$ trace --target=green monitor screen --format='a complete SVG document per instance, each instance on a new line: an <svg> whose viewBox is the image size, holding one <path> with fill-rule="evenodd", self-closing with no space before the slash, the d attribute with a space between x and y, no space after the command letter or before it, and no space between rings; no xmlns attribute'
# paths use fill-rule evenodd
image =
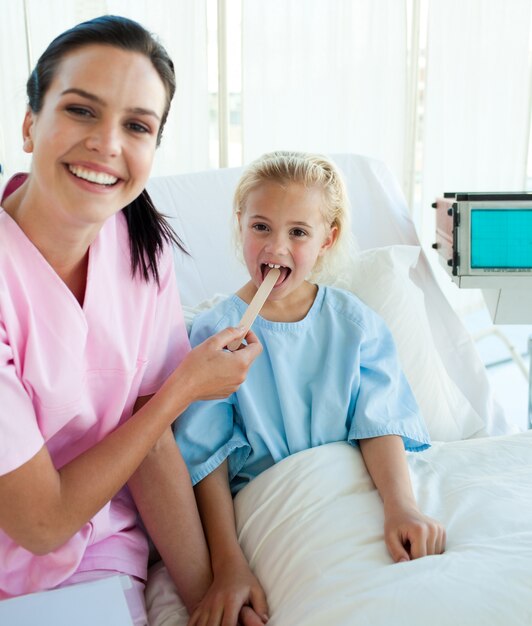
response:
<svg viewBox="0 0 532 626"><path fill-rule="evenodd" d="M471 253L470 258L471 268L532 269L532 209L479 209L471 209Z"/></svg>

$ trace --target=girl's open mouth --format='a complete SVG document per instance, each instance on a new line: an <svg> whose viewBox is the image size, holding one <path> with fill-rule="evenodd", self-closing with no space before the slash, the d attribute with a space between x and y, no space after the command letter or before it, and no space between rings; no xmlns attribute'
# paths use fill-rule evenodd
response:
<svg viewBox="0 0 532 626"><path fill-rule="evenodd" d="M263 263L261 266L262 280L264 280L270 269L277 268L280 270L280 274L278 280L277 280L274 288L279 286L284 282L291 272L291 269L285 266L280 265L276 264L267 263Z"/></svg>

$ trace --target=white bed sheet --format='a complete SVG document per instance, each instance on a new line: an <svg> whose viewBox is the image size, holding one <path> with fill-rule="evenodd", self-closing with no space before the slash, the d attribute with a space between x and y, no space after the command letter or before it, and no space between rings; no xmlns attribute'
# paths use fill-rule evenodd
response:
<svg viewBox="0 0 532 626"><path fill-rule="evenodd" d="M422 510L442 521L447 529L446 553L394 565L384 544L382 504L366 470L358 449L343 443L330 444L295 454L267 470L242 490L235 499L239 541L267 593L271 612L270 626L422 626L456 626L480 624L484 626L532 626L532 432L511 435L437 444L425 452L407 454L415 494ZM161 569L151 580L147 594L153 626L187 624L183 612L176 611L176 598Z"/></svg>

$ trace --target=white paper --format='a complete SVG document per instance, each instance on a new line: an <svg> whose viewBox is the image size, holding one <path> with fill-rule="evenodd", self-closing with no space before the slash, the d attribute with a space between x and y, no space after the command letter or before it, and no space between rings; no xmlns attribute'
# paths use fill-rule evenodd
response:
<svg viewBox="0 0 532 626"><path fill-rule="evenodd" d="M64 588L30 594L6 600L0 602L0 625L7 626L72 626L133 626L133 624L125 598L123 589L122 576L113 576L100 580L72 585Z"/></svg>

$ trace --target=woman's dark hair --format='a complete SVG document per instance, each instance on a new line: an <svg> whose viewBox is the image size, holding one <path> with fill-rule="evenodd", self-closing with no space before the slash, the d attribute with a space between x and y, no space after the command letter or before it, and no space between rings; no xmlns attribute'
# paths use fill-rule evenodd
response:
<svg viewBox="0 0 532 626"><path fill-rule="evenodd" d="M145 55L152 63L163 83L166 93L166 103L157 137L157 145L159 145L176 86L174 64L165 49L153 35L137 22L121 16L106 15L79 24L61 34L52 41L39 59L26 84L29 108L36 114L41 110L46 93L52 82L58 67L65 55L84 46L95 44L107 45ZM150 277L159 282L158 259L165 242L172 242L185 251L182 243L163 216L156 209L147 191L143 190L139 196L123 209L128 225L131 255L132 274L140 273L144 280L149 281Z"/></svg>

